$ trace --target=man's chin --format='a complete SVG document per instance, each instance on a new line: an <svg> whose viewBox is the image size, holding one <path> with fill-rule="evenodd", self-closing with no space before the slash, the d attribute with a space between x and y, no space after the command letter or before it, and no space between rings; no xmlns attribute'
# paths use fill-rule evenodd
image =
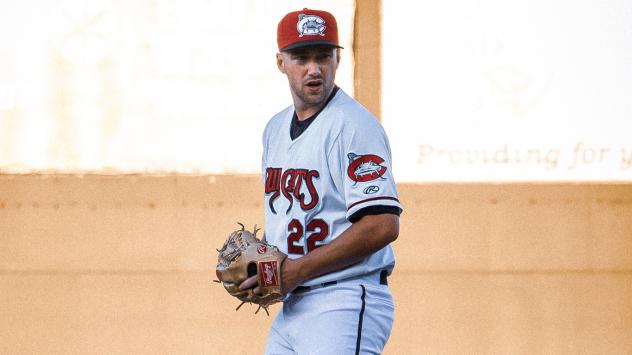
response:
<svg viewBox="0 0 632 355"><path fill-rule="evenodd" d="M311 105L318 104L325 100L325 95L322 89L317 92L304 92L303 98L305 103Z"/></svg>

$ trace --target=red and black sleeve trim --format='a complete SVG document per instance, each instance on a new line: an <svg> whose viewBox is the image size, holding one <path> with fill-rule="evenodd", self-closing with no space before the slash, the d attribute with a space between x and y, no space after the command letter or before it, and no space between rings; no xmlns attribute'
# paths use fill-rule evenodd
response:
<svg viewBox="0 0 632 355"><path fill-rule="evenodd" d="M352 214L348 219L352 223L359 221L363 217L367 215L392 214L399 216L402 212L401 208L396 206L378 205L372 205L374 206L369 206L361 209Z"/></svg>
<svg viewBox="0 0 632 355"><path fill-rule="evenodd" d="M375 197L362 200L356 202L352 204L348 207L348 210L352 209L354 207L359 204L371 201L380 200L392 200L398 202L400 201L397 198L393 197L386 196L382 196L380 197Z"/></svg>

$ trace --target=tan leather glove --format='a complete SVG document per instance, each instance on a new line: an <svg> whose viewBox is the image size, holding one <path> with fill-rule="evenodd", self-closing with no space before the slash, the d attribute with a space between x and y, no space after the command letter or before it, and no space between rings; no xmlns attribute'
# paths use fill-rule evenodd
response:
<svg viewBox="0 0 632 355"><path fill-rule="evenodd" d="M239 223L242 229L232 232L227 238L219 252L216 270L217 282L221 282L228 293L242 301L237 310L246 302L253 303L260 305L255 314L262 308L269 314L267 309L269 305L282 301L283 297L281 290L281 266L287 255L279 251L277 247L268 244L255 237L258 230L255 225L254 233L246 230L243 224ZM253 289L239 290L239 285L249 277L257 274L261 295L255 294Z"/></svg>

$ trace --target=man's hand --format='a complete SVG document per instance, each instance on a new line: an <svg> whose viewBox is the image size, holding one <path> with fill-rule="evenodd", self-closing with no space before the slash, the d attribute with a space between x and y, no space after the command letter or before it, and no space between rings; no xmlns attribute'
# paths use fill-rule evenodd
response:
<svg viewBox="0 0 632 355"><path fill-rule="evenodd" d="M260 295L260 289L258 285L258 277L259 276L255 275L248 278L242 282L239 286L239 290L243 291L254 287L254 293L258 295Z"/></svg>
<svg viewBox="0 0 632 355"><path fill-rule="evenodd" d="M285 295L293 291L294 289L305 281L305 278L301 277L300 273L301 269L301 258L295 259L286 258L283 264L281 269L282 287L282 293Z"/></svg>
<svg viewBox="0 0 632 355"><path fill-rule="evenodd" d="M282 265L281 272L281 277L282 293L285 295L292 291L305 280L300 275L300 258L295 260L286 258ZM253 276L248 278L239 285L239 290L246 290L252 288L254 288L253 292L258 295L260 294L260 289L258 285L258 275Z"/></svg>

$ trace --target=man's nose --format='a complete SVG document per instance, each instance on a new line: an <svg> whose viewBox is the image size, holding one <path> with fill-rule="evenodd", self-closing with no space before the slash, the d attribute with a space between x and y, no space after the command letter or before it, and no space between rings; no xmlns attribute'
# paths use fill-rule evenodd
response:
<svg viewBox="0 0 632 355"><path fill-rule="evenodd" d="M311 76L320 76L321 72L321 69L319 63L315 60L310 60L308 63L308 75Z"/></svg>

